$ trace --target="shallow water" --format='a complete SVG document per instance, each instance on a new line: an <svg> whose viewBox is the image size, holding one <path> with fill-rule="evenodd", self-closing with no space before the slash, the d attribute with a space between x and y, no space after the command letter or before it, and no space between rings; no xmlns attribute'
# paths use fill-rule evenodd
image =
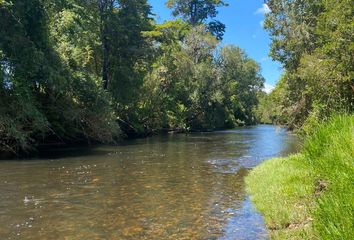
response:
<svg viewBox="0 0 354 240"><path fill-rule="evenodd" d="M96 148L91 150L83 149L75 149L50 153L51 158L16 161L0 161L0 239L143 239L220 239L224 240L239 239L268 239L262 218L254 209L244 189L244 178L249 170L264 160L274 156L285 155L295 151L297 146L295 137L278 127L261 125L259 126L211 133L181 134L174 134L130 141L121 146Z"/></svg>

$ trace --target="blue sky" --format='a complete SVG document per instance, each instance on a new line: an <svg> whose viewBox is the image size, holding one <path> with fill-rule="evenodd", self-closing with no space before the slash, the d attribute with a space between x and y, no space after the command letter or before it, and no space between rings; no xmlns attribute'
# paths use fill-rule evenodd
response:
<svg viewBox="0 0 354 240"><path fill-rule="evenodd" d="M262 75L265 77L267 86L269 85L274 86L282 72L280 63L272 61L268 55L270 40L269 36L262 26L262 23L264 19L264 13L269 11L263 0L225 0L229 3L228 7L219 8L219 14L216 18L226 25L226 30L222 44L233 44L239 46L245 50L247 54L261 64L262 68ZM171 12L165 5L166 0L149 0L149 1L153 8L153 13L156 14L156 18L158 22L162 22L165 20L173 19Z"/></svg>

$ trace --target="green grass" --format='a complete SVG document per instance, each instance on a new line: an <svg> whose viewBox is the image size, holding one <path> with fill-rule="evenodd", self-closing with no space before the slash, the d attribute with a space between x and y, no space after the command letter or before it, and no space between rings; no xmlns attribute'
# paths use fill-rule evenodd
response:
<svg viewBox="0 0 354 240"><path fill-rule="evenodd" d="M314 133L306 139L301 153L290 157L273 159L265 162L254 169L246 179L247 191L251 194L251 198L259 211L263 214L272 239L354 239L354 220L353 216L354 206L354 116L339 116L332 119L327 123L318 128Z"/></svg>

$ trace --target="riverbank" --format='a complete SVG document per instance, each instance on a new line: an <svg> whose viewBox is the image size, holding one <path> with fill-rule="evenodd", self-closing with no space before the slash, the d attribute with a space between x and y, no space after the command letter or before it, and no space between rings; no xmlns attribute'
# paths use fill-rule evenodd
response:
<svg viewBox="0 0 354 240"><path fill-rule="evenodd" d="M352 190L354 174L353 162L354 150L354 115L350 116L339 116L318 128L313 135L306 139L302 150L299 154L290 156L286 158L278 158L266 161L254 169L246 178L247 191L251 194L251 199L255 204L258 210L263 214L272 239L351 239L354 234L353 229L354 195Z"/></svg>
<svg viewBox="0 0 354 240"><path fill-rule="evenodd" d="M115 146L126 143L130 141L138 139L142 139L151 137L172 134L180 134L203 133L207 133L226 130L230 130L234 128L220 128L208 129L196 128L192 129L176 128L169 128L153 129L145 130L140 132L134 130L129 132L128 130L124 128L120 125L121 130L123 130L119 137L110 141L106 142L101 142L94 139L86 138L82 135L80 138L70 139L58 139L52 136L53 137L44 138L39 141L34 140L33 145L25 150L19 148L17 149L10 149L5 150L0 147L0 160L19 159L32 158L50 155L50 152L56 152L59 150L68 150L78 148L88 151L92 148L104 145L111 146ZM255 126L258 124L250 125L238 125L233 127L246 127Z"/></svg>

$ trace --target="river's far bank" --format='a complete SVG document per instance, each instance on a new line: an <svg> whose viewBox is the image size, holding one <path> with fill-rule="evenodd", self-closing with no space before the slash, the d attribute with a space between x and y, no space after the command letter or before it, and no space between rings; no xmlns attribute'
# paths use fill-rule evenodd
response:
<svg viewBox="0 0 354 240"><path fill-rule="evenodd" d="M45 139L41 139L41 141L34 144L25 150L21 149L14 150L16 149L5 150L0 148L0 161L3 160L24 159L51 156L51 152L65 151L69 151L72 149L81 149L85 152L89 152L93 148L106 145L109 146L116 146L128 143L137 139L142 139L157 136L161 136L169 134L180 134L203 133L210 133L219 131L236 129L241 128L250 127L254 127L258 125L271 125L279 127L284 127L284 126L272 124L267 124L259 123L261 124L240 125L230 128L220 128L208 129L196 128L192 129L176 128L166 128L151 130L152 129L142 132L132 132L126 131L117 138L109 142L101 142L94 139L87 138L83 137L74 139L59 139L52 137Z"/></svg>
<svg viewBox="0 0 354 240"><path fill-rule="evenodd" d="M290 156L286 158L277 158L266 161L253 169L246 178L246 188L257 208L264 216L270 235L271 239L350 239L354 236L353 215L354 209L352 185L354 176L353 160L354 152L354 115L350 116L341 116L334 118L316 130L314 134L306 139L303 150L299 154Z"/></svg>

